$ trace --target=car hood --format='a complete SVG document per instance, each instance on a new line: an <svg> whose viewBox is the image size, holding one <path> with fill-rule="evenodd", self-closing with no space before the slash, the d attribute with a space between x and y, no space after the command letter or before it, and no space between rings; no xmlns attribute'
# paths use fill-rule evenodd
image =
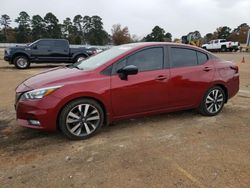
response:
<svg viewBox="0 0 250 188"><path fill-rule="evenodd" d="M38 89L38 88L54 86L59 85L64 85L77 82L77 80L81 81L89 76L91 72L89 71L80 70L76 68L60 67L52 69L51 69L33 76L27 79L16 88L16 92L23 92L34 89Z"/></svg>

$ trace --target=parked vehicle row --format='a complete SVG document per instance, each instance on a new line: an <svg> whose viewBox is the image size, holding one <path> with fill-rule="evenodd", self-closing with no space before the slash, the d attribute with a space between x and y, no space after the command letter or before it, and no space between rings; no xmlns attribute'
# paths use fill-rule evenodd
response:
<svg viewBox="0 0 250 188"><path fill-rule="evenodd" d="M96 49L94 48L86 49L88 48L71 48L68 41L64 39L41 39L25 46L18 46L5 49L4 55L4 59L10 63L15 65L19 69L24 69L29 67L31 63L74 63L78 61L82 60L96 53Z"/></svg>
<svg viewBox="0 0 250 188"><path fill-rule="evenodd" d="M235 51L239 50L240 46L240 43L238 42L227 41L224 39L216 39L218 40L213 40L208 43L209 44L204 44L203 43L202 48L207 50L210 51L219 51L223 52L230 51Z"/></svg>
<svg viewBox="0 0 250 188"><path fill-rule="evenodd" d="M105 124L123 119L188 109L197 109L202 115L211 116L217 115L222 109L225 103L237 93L239 89L239 76L238 67L232 62L221 60L209 52L200 48L184 45L172 43L136 43L117 46L112 48L83 61L68 66L60 67L41 73L26 80L16 88L16 104L17 120L20 125L26 127L50 131L60 130L67 136L72 139L84 139L93 135Z"/></svg>

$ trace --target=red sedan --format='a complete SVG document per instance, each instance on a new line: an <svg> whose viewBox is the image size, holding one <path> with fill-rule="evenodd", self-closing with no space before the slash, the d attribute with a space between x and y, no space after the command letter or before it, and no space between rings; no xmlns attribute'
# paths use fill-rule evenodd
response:
<svg viewBox="0 0 250 188"><path fill-rule="evenodd" d="M128 118L189 109L197 109L202 115L211 116L217 115L222 109L225 103L237 93L239 89L239 75L238 68L234 63L222 60L210 53L202 49L186 45L171 43L136 43L117 46L78 63L69 66L56 68L36 75L26 80L16 88L16 101L17 121L22 126L50 131L56 130L60 130L67 136L72 139L82 139L87 138L97 132L103 124L108 124L111 122Z"/></svg>

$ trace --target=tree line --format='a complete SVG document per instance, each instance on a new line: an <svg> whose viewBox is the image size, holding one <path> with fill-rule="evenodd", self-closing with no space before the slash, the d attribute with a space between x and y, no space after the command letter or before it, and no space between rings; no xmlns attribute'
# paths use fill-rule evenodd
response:
<svg viewBox="0 0 250 188"><path fill-rule="evenodd" d="M159 26L155 26L150 33L141 39L136 36L129 33L128 27L123 27L119 24L112 25L111 36L103 27L103 22L101 17L96 15L92 16L83 16L79 14L73 17L73 19L68 17L64 19L62 23L60 23L57 17L53 13L49 12L43 18L39 15L34 15L31 17L26 11L22 11L14 21L18 24L15 28L11 27L12 19L6 14L2 15L0 19L1 28L0 29L0 42L17 43L28 43L41 38L61 38L69 40L70 44L80 44L101 45L112 44L116 45L133 42L144 41L148 42L151 41L162 41L173 42L182 41L187 42L187 40L198 41L201 43L205 43L211 40L220 38L221 39L225 39L233 41L238 41L242 43L246 43L247 33L250 28L247 23L240 24L237 28L232 29L227 26L218 27L214 32L208 33L202 37L199 31L193 31L181 37L181 39L172 39L172 34L166 31Z"/></svg>

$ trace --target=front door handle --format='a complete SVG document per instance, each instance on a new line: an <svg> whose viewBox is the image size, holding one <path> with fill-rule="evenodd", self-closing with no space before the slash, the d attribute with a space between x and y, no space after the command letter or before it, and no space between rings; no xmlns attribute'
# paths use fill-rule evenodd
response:
<svg viewBox="0 0 250 188"><path fill-rule="evenodd" d="M167 77L163 75L158 75L160 76L156 77L156 81L157 80L161 81L167 79Z"/></svg>
<svg viewBox="0 0 250 188"><path fill-rule="evenodd" d="M212 70L212 67L204 67L203 71L208 72Z"/></svg>

